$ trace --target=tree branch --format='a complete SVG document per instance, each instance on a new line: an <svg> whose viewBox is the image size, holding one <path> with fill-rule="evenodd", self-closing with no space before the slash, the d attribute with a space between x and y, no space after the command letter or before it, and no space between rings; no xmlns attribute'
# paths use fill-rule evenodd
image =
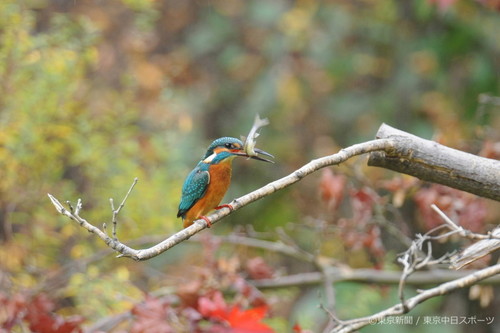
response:
<svg viewBox="0 0 500 333"><path fill-rule="evenodd" d="M213 235L212 238L216 240L224 242L238 245L242 245L250 247L263 249L267 251L271 251L276 253L280 253L286 255L295 259L314 264L316 257L308 252L300 251L294 247L285 244L281 242L269 241L254 238L243 236L236 235L232 235L222 236L217 236Z"/></svg>
<svg viewBox="0 0 500 333"><path fill-rule="evenodd" d="M333 283L346 282L368 283L390 285L399 285L401 278L401 271L385 271L373 269L358 268L354 269L350 268L345 268L331 267L329 271ZM263 279L250 281L254 286L260 289L272 289L309 286L319 285L324 283L324 273L320 272L309 272L283 276L271 279ZM477 272L476 270L466 270L456 271L444 269L433 269L426 271L418 271L407 277L405 281L405 285L418 286L422 286L432 284L440 284L464 277ZM484 284L499 286L500 284L500 276L494 276L480 283Z"/></svg>
<svg viewBox="0 0 500 333"><path fill-rule="evenodd" d="M353 157L378 150L391 150L393 146L393 141L389 139L374 140L354 145L344 149L335 154L313 160L299 169L288 175L239 198L233 200L230 204L235 211L255 201L287 187L299 181L303 178L326 166L337 165ZM71 219L90 232L95 234L105 242L107 246L120 253L119 257L129 257L135 260L146 260L156 256L166 251L172 247L186 240L207 227L207 222L202 219L197 220L190 226L176 233L158 244L146 249L134 249L109 236L104 232L87 221L79 215L81 207L81 199L77 206L77 210L67 209L52 195L48 194L51 201L59 213ZM228 208L221 208L207 217L213 225L232 212Z"/></svg>
<svg viewBox="0 0 500 333"><path fill-rule="evenodd" d="M344 321L340 321L332 332L333 333L345 333L352 332L371 324L377 323L387 317L392 316L401 315L411 310L421 303L431 298L451 293L453 291L473 285L489 277L496 275L500 273L500 264L499 264L486 268L452 281L444 283L436 287L423 291L419 294L406 300L404 306L400 303L367 317Z"/></svg>
<svg viewBox="0 0 500 333"><path fill-rule="evenodd" d="M451 267L455 269L459 269L473 262L474 261L500 249L500 227L498 227L492 231L488 233L489 238L481 240L477 242L466 248L459 253L451 257Z"/></svg>
<svg viewBox="0 0 500 333"><path fill-rule="evenodd" d="M382 167L414 176L423 180L445 185L481 196L500 201L500 161L485 158L450 148L433 141L426 140L383 124L377 133L377 138L393 139L395 143L394 149L371 153L367 165Z"/></svg>

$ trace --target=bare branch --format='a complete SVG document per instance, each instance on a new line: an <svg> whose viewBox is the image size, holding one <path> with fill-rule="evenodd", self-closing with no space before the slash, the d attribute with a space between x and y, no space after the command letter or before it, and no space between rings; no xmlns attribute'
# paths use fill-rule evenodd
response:
<svg viewBox="0 0 500 333"><path fill-rule="evenodd" d="M311 254L304 251L301 251L296 248L285 244L281 242L268 241L254 238L236 235L228 235L226 236L211 236L216 240L233 244L242 245L252 247L283 254L299 260L304 261L310 263L314 263L315 256Z"/></svg>
<svg viewBox="0 0 500 333"><path fill-rule="evenodd" d="M459 269L473 262L474 261L500 249L500 227L498 227L491 232L490 231L486 237L488 237L473 244L452 257L451 260L451 267L455 269Z"/></svg>
<svg viewBox="0 0 500 333"><path fill-rule="evenodd" d="M457 233L461 236L465 238L480 240L489 239L496 239L500 240L500 235L495 235L491 232L486 235L471 232L470 230L465 229L454 222L442 211L433 203L430 207L439 214L441 218L445 221L448 227L453 231Z"/></svg>
<svg viewBox="0 0 500 333"><path fill-rule="evenodd" d="M327 313L329 317L329 321L324 330L324 332L330 332L333 328L341 323L340 318L339 320L335 313L336 303L336 293L333 274L332 269L333 267L329 265L321 264L319 267L323 276L323 287L325 292L326 300L326 304L320 304L320 307Z"/></svg>
<svg viewBox="0 0 500 333"><path fill-rule="evenodd" d="M417 239L413 241L408 250L396 260L403 265L403 271L399 282L398 293L401 304L405 312L409 311L406 305L404 294L404 288L409 277L417 271L430 266L444 263L451 255L447 253L438 259L433 259L432 252L432 245L431 240L441 239L441 236L431 236L432 233L439 229L435 228L423 235L419 234L416 235ZM427 252L424 254L424 243L427 247Z"/></svg>
<svg viewBox="0 0 500 333"><path fill-rule="evenodd" d="M307 164L287 176L266 185L252 192L234 200L230 204L233 208L233 212L253 202L291 185L320 169L328 166L340 164L353 157L377 150L392 149L393 141L389 139L385 140L374 140L348 147L335 154L313 160ZM146 260L156 256L162 253L206 228L206 221L202 219L197 220L190 226L176 233L158 244L147 249L141 249L137 250L127 246L119 241L110 237L105 233L78 215L81 207L81 200L74 213L68 210L52 195L48 194L49 198L56 208L59 213L75 221L90 232L95 234L100 238L111 248L120 253L119 257L129 257L135 260ZM232 212L228 208L221 208L207 217L213 225Z"/></svg>
<svg viewBox="0 0 500 333"><path fill-rule="evenodd" d="M481 104L490 104L496 106L500 106L500 97L496 96L492 96L487 94L482 93L484 94L479 94L478 98L478 102Z"/></svg>
<svg viewBox="0 0 500 333"><path fill-rule="evenodd" d="M380 321L387 317L401 315L409 311L414 308L419 304L431 298L451 293L453 291L470 286L495 275L500 274L500 264L498 264L493 266L480 270L458 279L445 283L433 288L423 291L419 294L406 300L405 305L397 304L389 308L369 316L357 319L342 321L339 325L335 327L332 333L346 333L355 331L366 326Z"/></svg>
<svg viewBox="0 0 500 333"><path fill-rule="evenodd" d="M63 215L78 223L82 227L92 233L97 235L100 238L111 248L116 251L121 253L123 255L132 254L137 250L132 249L121 243L112 239L104 232L87 221L78 214L82 206L81 200L78 199L77 209L73 213L64 208L64 207L55 197L50 194L48 194L51 201L59 212Z"/></svg>
<svg viewBox="0 0 500 333"><path fill-rule="evenodd" d="M416 271L432 265L448 263L453 255L449 253L444 254L441 258L433 259L432 254L432 240L441 240L453 235L457 234L463 237L474 239L491 239L491 233L488 235L476 234L457 225L449 218L433 203L430 207L437 212L442 217L446 224L444 224L432 229L423 235L419 234L416 235L417 239L413 241L410 247L403 255L398 258L398 262L403 265L403 270L400 281L398 291L400 300L404 310L407 310L404 295L404 288L407 278ZM452 230L435 236L431 236L438 231L441 231L446 228ZM427 247L427 254L423 254L424 250L424 243Z"/></svg>
<svg viewBox="0 0 500 333"><path fill-rule="evenodd" d="M393 139L396 143L393 151L373 152L370 156L368 165L386 168L414 176L423 180L446 185L451 187L495 200L500 201L500 161L481 157L444 146L432 141L426 140L383 124L377 132L377 138Z"/></svg>
<svg viewBox="0 0 500 333"><path fill-rule="evenodd" d="M332 267L330 273L333 278L333 283L346 282L371 283L385 285L399 285L401 276L401 271L385 271L373 269L355 268L357 269ZM263 279L252 281L253 285L260 289L273 289L310 286L319 285L324 283L324 276L322 272L307 272L268 279ZM478 271L474 270L467 270L455 271L444 269L432 269L427 271L415 272L406 279L406 286L422 286L432 284L440 284L464 277ZM479 283L498 286L500 284L500 276L496 276Z"/></svg>
<svg viewBox="0 0 500 333"><path fill-rule="evenodd" d="M112 231L112 236L114 241L118 241L116 232L117 224L117 216L124 206L126 201L128 198L131 192L137 183L139 178L135 177L133 182L121 203L117 209L116 210L114 206L114 202L113 198L110 198L110 202L112 213L112 222L113 226ZM104 230L105 228L105 223L103 226Z"/></svg>
<svg viewBox="0 0 500 333"><path fill-rule="evenodd" d="M451 267L455 269L459 269L470 263L487 255L499 249L500 247L500 227L497 228L485 235L483 234L474 233L458 225L454 222L434 204L430 207L439 214L449 228L454 232L465 238L476 240L480 240L459 253L451 257Z"/></svg>

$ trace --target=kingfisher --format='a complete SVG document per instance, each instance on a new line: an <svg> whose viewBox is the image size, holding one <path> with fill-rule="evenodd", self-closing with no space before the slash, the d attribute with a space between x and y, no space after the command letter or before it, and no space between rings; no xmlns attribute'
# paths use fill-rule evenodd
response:
<svg viewBox="0 0 500 333"><path fill-rule="evenodd" d="M184 229L192 224L196 220L202 218L207 222L207 226L210 227L211 223L208 218L204 215L215 209L219 209L226 207L232 210L232 206L227 204L219 206L221 201L228 189L230 184L232 171L232 162L235 157L245 157L267 162L274 162L256 155L260 154L272 157L272 155L262 150L254 148L255 154L250 155L246 153L244 145L241 140L231 137L222 137L212 142L202 159L197 165L188 175L182 187L182 194L177 215L177 217L182 217Z"/></svg>

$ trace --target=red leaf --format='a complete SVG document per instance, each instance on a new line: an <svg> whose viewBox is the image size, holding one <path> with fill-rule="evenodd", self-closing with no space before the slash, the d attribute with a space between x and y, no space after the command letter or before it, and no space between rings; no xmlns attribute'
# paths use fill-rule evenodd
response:
<svg viewBox="0 0 500 333"><path fill-rule="evenodd" d="M135 319L130 331L133 333L169 333L174 331L167 321L169 314L170 305L166 300L149 296L147 294L145 301L142 303L134 306L131 312L134 315Z"/></svg>
<svg viewBox="0 0 500 333"><path fill-rule="evenodd" d="M196 308L200 294L200 290L202 290L203 281L200 279L195 279L179 286L177 293L182 302L183 306L189 307Z"/></svg>
<svg viewBox="0 0 500 333"><path fill-rule="evenodd" d="M294 333L305 333L306 331L305 332L297 322L293 327L293 329L292 327Z"/></svg>
<svg viewBox="0 0 500 333"><path fill-rule="evenodd" d="M63 322L60 322L55 331L52 332L56 333L69 333L82 332L82 330L80 326L84 320L85 319L81 316L73 316L65 318L64 318ZM61 318L63 317L58 317Z"/></svg>
<svg viewBox="0 0 500 333"><path fill-rule="evenodd" d="M54 310L55 306L54 302L46 295L44 294L39 294L32 299L30 303L30 307L31 307L38 312L50 312Z"/></svg>
<svg viewBox="0 0 500 333"><path fill-rule="evenodd" d="M252 285L242 277L238 276L232 285L235 290L245 298L248 303L252 306L261 306L267 304L266 300L263 294L256 287Z"/></svg>
<svg viewBox="0 0 500 333"><path fill-rule="evenodd" d="M80 325L84 320L84 318L80 316L72 316L66 318L52 312L55 308L55 304L46 294L42 294L35 296L27 306L27 311L25 316L25 320L28 321L29 325L31 331L41 333L69 333L82 332Z"/></svg>
<svg viewBox="0 0 500 333"><path fill-rule="evenodd" d="M246 269L250 277L255 280L262 279L272 278L274 274L273 268L266 263L262 257L254 257L256 258L249 259L246 263Z"/></svg>
<svg viewBox="0 0 500 333"><path fill-rule="evenodd" d="M428 2L432 4L436 4L441 11L444 11L450 8L457 0L428 0Z"/></svg>
<svg viewBox="0 0 500 333"><path fill-rule="evenodd" d="M205 296L198 298L198 310L204 317L209 318L221 319L225 319L226 313L228 309L227 305L225 301L221 292L216 290L210 297Z"/></svg>
<svg viewBox="0 0 500 333"><path fill-rule="evenodd" d="M323 170L320 182L320 191L322 200L327 204L329 209L335 211L339 206L343 198L345 186L347 182L347 178L343 175L335 175L331 169L323 169Z"/></svg>
<svg viewBox="0 0 500 333"><path fill-rule="evenodd" d="M230 326L233 330L230 332L239 333L273 333L274 331L270 327L260 321L266 316L268 310L267 306L262 306L247 310L241 310L238 306L234 306L227 314L226 320Z"/></svg>
<svg viewBox="0 0 500 333"><path fill-rule="evenodd" d="M79 316L74 316L66 318L58 315L54 315L49 313L40 313L36 315L36 321L31 321L29 326L31 331L39 333L70 333L83 332L79 325L84 321L83 317Z"/></svg>
<svg viewBox="0 0 500 333"><path fill-rule="evenodd" d="M425 228L429 230L444 223L440 216L431 208L431 204L435 204L454 222L473 232L482 232L484 228L484 224L487 216L487 208L484 199L475 196L471 194L454 189L441 185L434 184L429 187L420 189L415 195L414 198L424 222Z"/></svg>
<svg viewBox="0 0 500 333"><path fill-rule="evenodd" d="M293 333L312 333L312 331L304 329L298 324L297 323L293 326L292 330L293 328Z"/></svg>
<svg viewBox="0 0 500 333"><path fill-rule="evenodd" d="M395 207L401 207L406 199L408 193L418 184L419 180L416 178L408 176L396 176L392 178L381 182L381 187L393 193L392 201Z"/></svg>
<svg viewBox="0 0 500 333"><path fill-rule="evenodd" d="M273 333L273 330L268 326L260 321L266 316L268 310L268 306L262 306L247 310L242 310L239 306L228 307L220 291L214 291L210 297L204 296L199 298L198 305L198 310L205 318L215 320L224 323L230 327L230 330L224 332L239 333Z"/></svg>
<svg viewBox="0 0 500 333"><path fill-rule="evenodd" d="M357 223L363 225L369 222L373 215L373 211L375 203L377 203L380 197L372 190L370 188L364 187L365 188L352 190L350 194L351 198L351 202L353 213L353 220Z"/></svg>
<svg viewBox="0 0 500 333"><path fill-rule="evenodd" d="M0 307L2 310L2 316L0 319L0 327L9 331L23 318L25 311L26 304L27 300L24 296L20 294L11 295L6 295L2 293L0 296Z"/></svg>

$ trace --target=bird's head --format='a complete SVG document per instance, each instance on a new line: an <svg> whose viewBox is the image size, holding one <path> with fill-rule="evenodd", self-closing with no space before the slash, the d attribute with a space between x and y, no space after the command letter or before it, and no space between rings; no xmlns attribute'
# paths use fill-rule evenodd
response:
<svg viewBox="0 0 500 333"><path fill-rule="evenodd" d="M249 157L253 159L268 162L272 162L268 160L257 156L249 156L244 150L244 145L242 141L238 139L230 137L222 137L212 142L203 158L203 162L207 163L214 164L218 163L227 159L232 160L232 158L239 156L245 157ZM262 150L258 149L254 149L256 153L262 154L268 156L273 157L272 155Z"/></svg>

